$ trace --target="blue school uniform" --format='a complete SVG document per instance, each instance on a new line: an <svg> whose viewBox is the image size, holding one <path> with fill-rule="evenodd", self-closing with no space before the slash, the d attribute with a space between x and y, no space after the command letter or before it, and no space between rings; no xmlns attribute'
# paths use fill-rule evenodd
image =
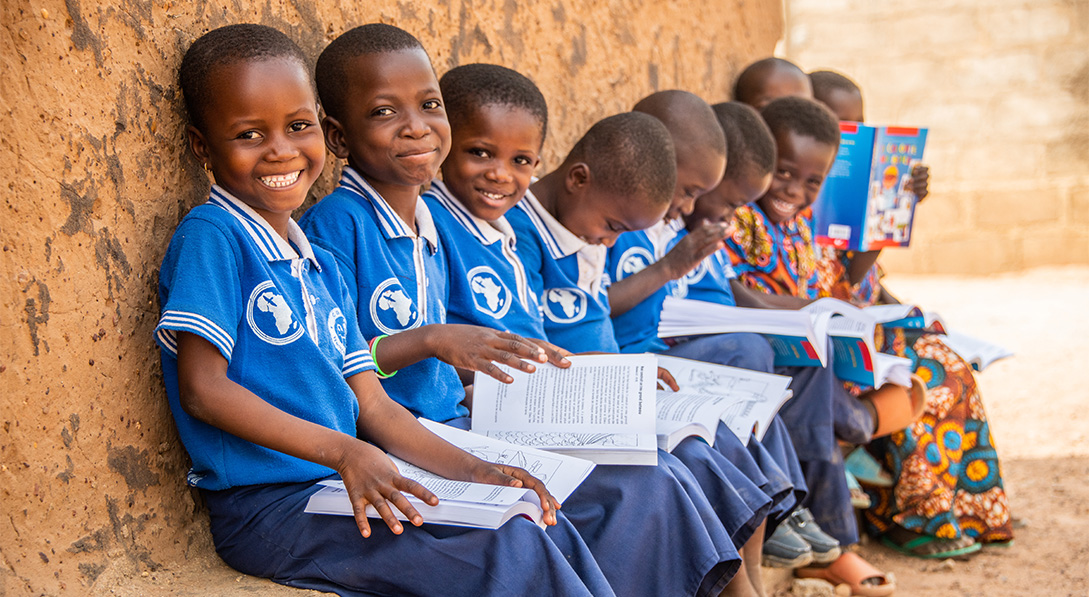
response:
<svg viewBox="0 0 1089 597"><path fill-rule="evenodd" d="M337 189L308 210L299 224L315 244L324 248L335 256L357 306L360 329L366 338L388 335L430 324L446 323L446 257L429 211L422 199L418 199L415 212L416 230L412 230L358 172L346 165ZM387 393L415 415L441 421L467 415L469 411L460 403L464 396L460 380L453 368L444 366L436 359L426 359L403 369L381 382Z"/></svg>
<svg viewBox="0 0 1089 597"><path fill-rule="evenodd" d="M607 296L607 282L604 278L606 249L603 245L591 245L580 239L560 223L543 207L532 193L527 191L526 196L504 216L518 237L518 253L527 273L529 285L536 291L543 318L544 330L550 342L576 353L595 351L618 352L611 322Z"/></svg>
<svg viewBox="0 0 1089 597"><path fill-rule="evenodd" d="M541 298L545 329L549 341L573 352L618 352L608 305L605 247L588 245L579 239L550 214L530 192L507 216L518 237L519 255L525 264L531 286ZM736 546L742 545L766 517L771 502L758 486L743 475L736 467L699 440L690 438L683 441L670 453L659 451L659 460L684 469L698 481L699 488L714 509L716 516ZM543 305L554 289L573 289L592 299L582 303L577 317L560 317Z"/></svg>
<svg viewBox="0 0 1089 597"><path fill-rule="evenodd" d="M541 312L536 293L531 290L526 270L519 256L515 232L505 218L489 222L474 215L455 198L441 182L435 180L424 198L430 209L443 244L457 249L446 251L448 270L448 289L447 316L450 323L472 324L511 332L529 338L545 339Z"/></svg>
<svg viewBox="0 0 1089 597"><path fill-rule="evenodd" d="M773 509L769 522L777 523L789 515L795 501L810 509L821 528L845 545L858 542L857 526L843 472L842 458L836 440L836 419L842 417L859 417L858 401L845 392L830 367L774 367L774 356L763 339L755 334L724 334L696 338L673 347L669 354L790 376L794 397L782 407L761 443L768 453L767 457L784 469L795 487L805 489L785 503L791 505L790 510L781 504ZM677 296L732 306L736 304L729 281L735 277L726 249L722 249L711 255L685 277L685 283L678 286ZM866 428L868 422L862 421L856 428ZM754 453L758 463L765 457ZM857 441L866 437L851 437ZM683 233L674 240L679 242Z"/></svg>
<svg viewBox="0 0 1089 597"><path fill-rule="evenodd" d="M613 595L590 553L565 518L547 534L529 520L515 520L496 531L434 526L406 527L403 536L394 536L382 522L374 520L372 537L363 540L352 517L312 515L303 511L317 479L335 477L331 469L251 444L190 417L180 406L177 370L177 331L195 334L214 345L228 362L228 377L279 409L354 437L359 402L344 379L374 368L356 322L353 302L331 254L311 245L295 222L288 223L288 241L281 238L254 210L216 186L208 202L191 210L173 236L160 272L161 317L155 333L161 349L165 388L181 438L194 463L188 481L200 488L209 506L211 531L217 551L235 569L293 586L334 592L346 596L385 594L495 596L518 594ZM426 566L410 566L405 562L426 562Z"/></svg>
<svg viewBox="0 0 1089 597"><path fill-rule="evenodd" d="M564 505L563 512L582 534L618 595L664 595L712 592L733 574L737 556L724 531L713 518L712 509L691 474L676 462L676 470L667 466L598 466ZM542 319L535 294L530 288L510 225L503 218L489 222L473 216L441 183L435 183L425 197L440 233L440 243L458 250L447 252L450 281L448 312L449 320L484 325L530 337L544 338ZM480 295L480 284L472 284L486 270L492 302ZM468 419L459 419L450 423L468 425Z"/></svg>
<svg viewBox="0 0 1089 597"><path fill-rule="evenodd" d="M618 236L616 243L608 250L607 271L612 281L618 282L641 271L662 258L671 240L676 234L680 219L669 223L662 221L645 230L626 232ZM673 293L677 282L670 282L658 289L650 296L626 312L613 318L614 333L621 351L630 353L653 352L664 352L668 347L664 341L658 338L657 331L661 313L661 306L667 296Z"/></svg>

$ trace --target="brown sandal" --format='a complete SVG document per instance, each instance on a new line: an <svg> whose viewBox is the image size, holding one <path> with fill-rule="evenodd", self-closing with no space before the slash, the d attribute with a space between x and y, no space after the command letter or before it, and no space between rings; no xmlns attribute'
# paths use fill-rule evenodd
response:
<svg viewBox="0 0 1089 597"><path fill-rule="evenodd" d="M800 578L817 578L830 583L835 586L845 584L850 587L852 596L859 597L887 597L896 591L895 579L891 573L882 573L856 553L850 551L846 551L828 567L808 567L795 570L795 575Z"/></svg>

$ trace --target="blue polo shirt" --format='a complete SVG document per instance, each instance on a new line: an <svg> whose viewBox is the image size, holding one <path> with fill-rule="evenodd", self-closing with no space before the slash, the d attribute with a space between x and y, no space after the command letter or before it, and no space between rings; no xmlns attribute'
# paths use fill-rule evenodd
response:
<svg viewBox="0 0 1089 597"><path fill-rule="evenodd" d="M445 307L447 292L446 258L428 208L422 199L417 199L415 215L416 231L409 227L361 175L350 167L345 167L338 188L308 210L299 223L313 242L333 254L356 302L360 329L366 338L393 334L425 325L446 323ZM468 411L461 403L465 393L454 368L432 357L404 368L381 383L389 396L415 414L440 422L467 415Z"/></svg>
<svg viewBox="0 0 1089 597"><path fill-rule="evenodd" d="M538 298L543 316L544 328L548 341L575 353L595 351L616 353L618 349L613 332L607 295L605 274L606 246L585 243L553 217L538 201L530 191L505 217L517 235L518 254L526 270L529 286Z"/></svg>
<svg viewBox="0 0 1089 597"><path fill-rule="evenodd" d="M728 306L736 306L736 302L730 283L730 279L737 278L730 261L728 252L723 248L705 258L699 265L686 275L674 289L673 295L679 298L686 298L716 303ZM687 231L682 231L672 241L671 246L676 244L682 238L687 235Z"/></svg>
<svg viewBox="0 0 1089 597"><path fill-rule="evenodd" d="M620 281L641 271L664 256L683 223L679 219L669 223L660 222L645 230L626 232L619 236L616 243L608 250L607 272L612 281ZM628 311L612 319L617 342L621 352L630 353L661 352L667 349L667 345L657 337L657 330L665 297L673 293L677 283L672 281L666 284Z"/></svg>
<svg viewBox="0 0 1089 597"><path fill-rule="evenodd" d="M435 181L424 197L434 219L442 245L457 249L446 251L448 271L447 317L449 322L482 326L511 332L526 337L541 339L545 337L537 296L529 287L526 271L516 251L516 235L505 217L489 222L474 215L440 182Z"/></svg>
<svg viewBox="0 0 1089 597"><path fill-rule="evenodd" d="M159 296L162 312L154 335L161 349L163 375L169 403L181 438L193 462L188 478L190 485L213 490L243 485L310 481L334 473L331 469L250 443L190 416L180 407L176 332L194 333L211 343L228 362L227 376L279 410L355 437L360 404L344 378L373 368L373 363L359 330L349 290L329 253L312 247L295 221L289 221L288 240L284 240L251 208L215 185L207 202L189 211L172 238L160 271Z"/></svg>

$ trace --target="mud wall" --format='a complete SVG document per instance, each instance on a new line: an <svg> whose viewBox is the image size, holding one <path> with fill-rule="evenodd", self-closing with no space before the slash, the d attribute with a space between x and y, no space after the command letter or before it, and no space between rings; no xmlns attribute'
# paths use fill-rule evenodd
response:
<svg viewBox="0 0 1089 597"><path fill-rule="evenodd" d="M203 200L208 182L183 147L183 123L174 75L184 49L206 29L237 22L258 22L282 28L313 55L345 28L372 21L393 23L419 35L440 72L465 62L491 61L518 69L536 79L549 101L553 125L544 157L551 164L597 118L625 109L651 90L686 87L712 101L725 99L734 73L749 60L770 54L782 30L779 0L644 0L517 2L512 0L332 2L234 0L227 3L121 1L101 4L77 0L10 1L0 3L0 109L5 127L0 139L0 167L6 174L0 209L0 532L0 595L87 593L106 570L122 577L169 569L209 551L205 513L183 481L188 464L167 409L152 332L159 312L155 293L158 268L171 233L186 211ZM329 166L313 196L330 191L335 169Z"/></svg>

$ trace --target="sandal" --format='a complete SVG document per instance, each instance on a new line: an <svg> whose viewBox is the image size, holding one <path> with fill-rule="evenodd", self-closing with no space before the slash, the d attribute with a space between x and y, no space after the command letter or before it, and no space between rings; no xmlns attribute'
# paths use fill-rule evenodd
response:
<svg viewBox="0 0 1089 597"><path fill-rule="evenodd" d="M973 554L981 550L983 546L965 535L958 539L944 539L928 535L920 535L899 544L887 535L881 535L881 543L902 554L921 559L944 559ZM937 551L919 549L936 543L944 543L948 545L939 547Z"/></svg>
<svg viewBox="0 0 1089 597"><path fill-rule="evenodd" d="M845 584L850 587L852 596L861 597L885 597L895 592L896 588L895 579L891 573L883 573L874 567L856 553L847 550L837 560L827 567L809 567L796 570L795 575L800 578L817 578L830 583L835 586Z"/></svg>
<svg viewBox="0 0 1089 597"><path fill-rule="evenodd" d="M850 501L853 508L858 509L869 509L872 505L872 500L868 494L864 491L855 477L848 469L845 474L850 495Z"/></svg>
<svg viewBox="0 0 1089 597"><path fill-rule="evenodd" d="M904 388L889 384L865 394L863 399L869 402L875 420L873 438L883 437L902 430L911 425L921 417L925 409L927 394L926 384L918 375L912 375L912 384L910 388Z"/></svg>

